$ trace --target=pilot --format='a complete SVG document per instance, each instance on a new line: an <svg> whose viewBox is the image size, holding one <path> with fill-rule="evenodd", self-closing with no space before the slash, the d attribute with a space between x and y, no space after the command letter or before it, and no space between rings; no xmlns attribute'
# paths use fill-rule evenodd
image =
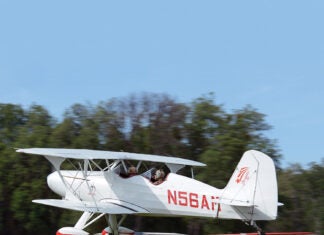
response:
<svg viewBox="0 0 324 235"><path fill-rule="evenodd" d="M154 176L155 182L152 184L157 185L158 185L162 183L164 180L165 174L163 170L161 169L156 171Z"/></svg>
<svg viewBox="0 0 324 235"><path fill-rule="evenodd" d="M131 165L128 169L128 176L133 176L137 174L137 170L135 166Z"/></svg>

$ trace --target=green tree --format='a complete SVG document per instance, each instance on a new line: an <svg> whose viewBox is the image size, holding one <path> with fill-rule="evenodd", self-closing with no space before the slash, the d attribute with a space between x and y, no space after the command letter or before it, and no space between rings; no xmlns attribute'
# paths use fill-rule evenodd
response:
<svg viewBox="0 0 324 235"><path fill-rule="evenodd" d="M304 196L305 201L305 205L307 213L307 224L310 225L309 231L313 231L319 234L324 234L324 197L323 199L324 191L324 158L321 164L315 163L310 164L310 168L305 172L305 176L309 184L309 188Z"/></svg>
<svg viewBox="0 0 324 235"><path fill-rule="evenodd" d="M4 145L10 146L15 140L18 133L20 127L24 125L26 121L26 115L24 111L21 106L17 105L9 104L0 104L0 136L1 144Z"/></svg>
<svg viewBox="0 0 324 235"><path fill-rule="evenodd" d="M50 143L51 147L68 148L73 148L74 146L73 144L75 139L79 132L79 130L77 126L76 126L71 118L64 118L64 120L56 126L53 129L52 134L50 137Z"/></svg>
<svg viewBox="0 0 324 235"><path fill-rule="evenodd" d="M1 134L0 155L1 153L0 170L1 178L4 179L1 188L2 193L1 202L1 223L2 231L6 234L36 233L48 231L48 227L51 223L50 218L54 216L48 216L48 210L38 207L30 203L33 197L45 195L48 196L48 189L44 180L51 168L44 159L38 158L25 158L17 155L12 147L45 147L47 143L48 137L51 133L51 127L53 122L47 111L42 107L38 105L33 105L26 111L19 106L9 105L1 105L0 112L1 125L0 130ZM45 222L40 224L39 221Z"/></svg>
<svg viewBox="0 0 324 235"><path fill-rule="evenodd" d="M202 153L211 145L214 138L219 134L220 130L220 126L223 125L225 114L221 106L214 103L214 97L212 93L196 99L195 99L190 106L186 123L185 128L186 126L187 140L188 146L190 150L190 157L194 160L198 160L198 156Z"/></svg>
<svg viewBox="0 0 324 235"><path fill-rule="evenodd" d="M315 232L318 234L323 234L324 230L324 226L323 222L324 214L323 208L324 208L323 198L324 188L324 183L323 179L324 175L324 163L320 164L312 163L308 169L303 168L297 164L292 165L289 167L280 171L278 179L279 181L279 198L280 202L284 203L284 206L279 208L279 218L272 223L272 228L277 230L279 229L283 231L308 231Z"/></svg>
<svg viewBox="0 0 324 235"><path fill-rule="evenodd" d="M100 145L102 149L114 151L118 151L125 150L126 145L125 132L126 127L125 120L125 115L122 107L122 103L119 99L116 98L108 100L107 102L101 102L97 105L94 117L98 126L98 136Z"/></svg>
<svg viewBox="0 0 324 235"><path fill-rule="evenodd" d="M20 233L39 233L40 231L45 232L51 227L52 219L54 219L54 215L48 216L48 211L40 206L30 203L34 199L38 197L49 197L50 193L44 180L50 171L51 171L50 166L45 159L37 157L22 157L15 154L15 158L12 166L14 171L10 172L11 179L9 181L13 183L10 203L10 208L13 214L12 218L15 222L15 224L22 224ZM21 147L45 147L49 146L49 138L52 132L52 127L54 122L48 111L41 106L37 105L32 105L26 112L26 123L22 126L20 128L16 138L15 145ZM42 224L38 222L42 220Z"/></svg>
<svg viewBox="0 0 324 235"><path fill-rule="evenodd" d="M91 105L86 106L81 104L75 104L65 112L65 119L68 119L72 121L75 135L72 144L74 148L81 148L98 149L100 148L99 144L98 133L98 125L94 119L94 115L95 111Z"/></svg>
<svg viewBox="0 0 324 235"><path fill-rule="evenodd" d="M13 222L9 218L13 217L12 211L10 211L9 203L11 196L13 183L10 180L9 176L11 172L13 163L13 149L15 138L19 131L20 127L24 125L26 121L26 116L24 111L21 106L17 105L9 104L0 104L0 177L1 181L0 188L0 230L7 234L14 226Z"/></svg>

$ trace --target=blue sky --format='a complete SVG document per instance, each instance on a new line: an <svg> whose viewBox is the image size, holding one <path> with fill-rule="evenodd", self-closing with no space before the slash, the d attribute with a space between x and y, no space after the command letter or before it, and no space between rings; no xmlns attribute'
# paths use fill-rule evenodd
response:
<svg viewBox="0 0 324 235"><path fill-rule="evenodd" d="M61 117L65 109L78 102L95 104L113 97L121 97L138 92L167 93L179 101L188 102L210 92L215 92L216 103L221 104L229 111L242 108L249 103L267 116L267 122L274 127L267 135L277 140L283 155L282 166L297 162L305 166L311 161L320 162L324 157L324 32L323 28L324 16L324 1L303 1L292 0L282 1L269 0L247 1L193 1L185 0L169 1L110 1L106 0L88 1L75 0L63 1L17 1L1 0L0 5L0 103L15 103L27 107L34 102L47 108L53 116Z"/></svg>

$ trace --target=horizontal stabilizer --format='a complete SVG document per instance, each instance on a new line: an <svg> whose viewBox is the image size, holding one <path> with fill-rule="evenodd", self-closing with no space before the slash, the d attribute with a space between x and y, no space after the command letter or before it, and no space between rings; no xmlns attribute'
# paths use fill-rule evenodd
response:
<svg viewBox="0 0 324 235"><path fill-rule="evenodd" d="M94 202L86 201L72 201L56 199L40 199L32 201L35 203L67 209L80 211L84 211L96 213L117 214L144 214L149 213L148 211L142 208L140 208L134 205L130 205L127 203L121 203L120 201L110 202L107 201L103 202L98 202L95 204Z"/></svg>
<svg viewBox="0 0 324 235"><path fill-rule="evenodd" d="M247 207L251 207L254 206L252 202L250 201L243 201L239 200L229 199L221 198L223 199L219 200L219 203L222 204L233 206Z"/></svg>

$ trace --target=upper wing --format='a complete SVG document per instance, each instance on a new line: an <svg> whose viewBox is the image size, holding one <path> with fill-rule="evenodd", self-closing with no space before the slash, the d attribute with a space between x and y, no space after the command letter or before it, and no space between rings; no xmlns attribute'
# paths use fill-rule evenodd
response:
<svg viewBox="0 0 324 235"><path fill-rule="evenodd" d="M35 203L67 209L80 211L84 211L96 213L115 214L145 214L150 213L143 208L139 207L135 205L124 202L121 202L117 200L108 200L104 202L99 202L95 203L90 201L74 201L55 199L40 199L32 201Z"/></svg>
<svg viewBox="0 0 324 235"><path fill-rule="evenodd" d="M18 149L17 152L23 153L40 155L53 157L77 159L83 159L81 160L88 159L90 160L95 159L112 159L131 160L146 161L166 163L172 164L192 166L206 166L206 164L199 162L181 158L175 157L171 157L155 155L123 152L104 151L98 150L76 149L70 149L48 148L30 148L28 149Z"/></svg>

